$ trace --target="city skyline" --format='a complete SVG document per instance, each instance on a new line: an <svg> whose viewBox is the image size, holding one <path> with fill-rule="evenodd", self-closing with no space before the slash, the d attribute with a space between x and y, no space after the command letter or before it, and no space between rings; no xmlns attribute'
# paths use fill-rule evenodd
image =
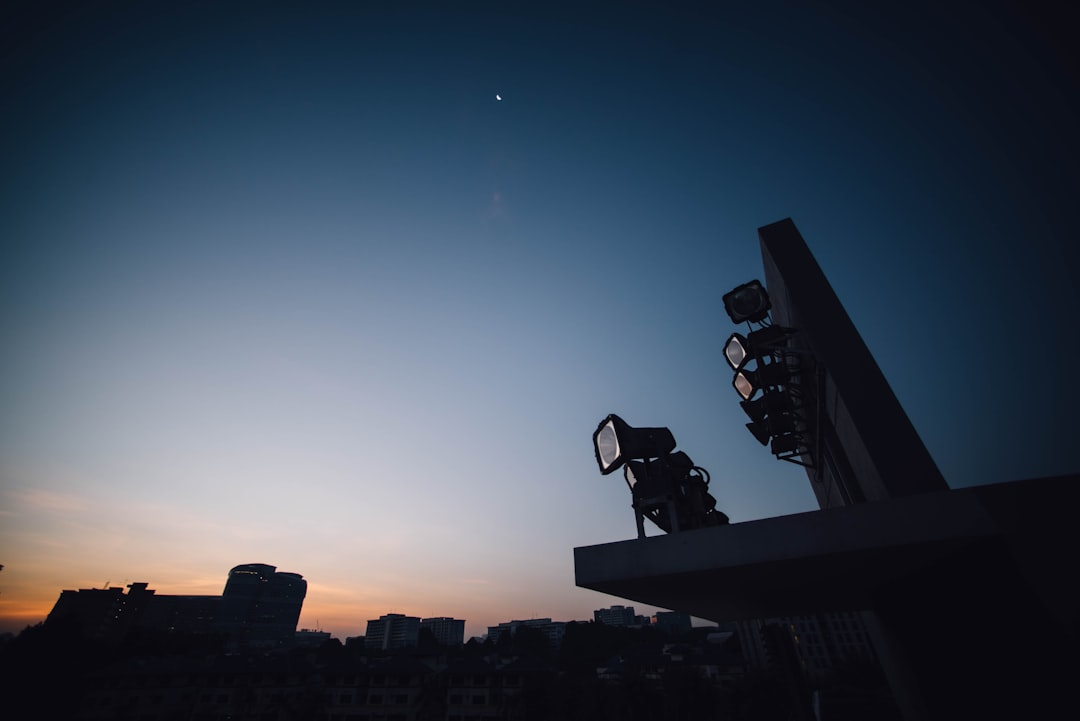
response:
<svg viewBox="0 0 1080 721"><path fill-rule="evenodd" d="M720 297L763 273L756 228L792 217L949 485L958 487L1074 472L1071 308L1080 307L1078 251L1070 213L1078 192L1074 58L1061 16L1002 3L869 9L858 3L723 5L627 3L529 9L494 5L382 7L344 3L232 5L196 2L173 8L17 3L4 13L0 203L0 553L0 632L42 621L62 589L148 581L161 593L217 594L236 563L267 563L303 574L309 585L299 625L341 635L386 612L467 619L466 635L509 618L583 618L620 600L575 587L572 548L634 538L629 492L619 478L598 475L589 436L610 412L637 426L669 426L678 445L713 476L710 491L733 523L817 509L803 470L777 461L747 433L721 350L731 330Z"/></svg>
<svg viewBox="0 0 1080 721"><path fill-rule="evenodd" d="M234 637L241 645L271 641L278 645L286 637L307 633L324 633L343 642L352 639L363 639L367 647L395 648L417 645L420 632L426 628L441 645L462 645L466 640L491 638L493 629L510 629L542 622L548 626L591 622L625 626L669 616L682 618L689 629L691 620L688 614L661 610L651 617L637 614L634 606L617 605L593 610L591 619L556 620L551 618L509 619L487 626L484 633L467 636L463 631L468 620L442 616L418 617L406 613L390 612L365 621L363 633L337 634L318 628L305 628L294 622L292 632L285 634L282 625L293 615L290 604L302 607L304 591L294 592L287 587L298 585L306 590L306 583L301 574L279 571L269 564L242 564L232 569L222 595L160 594L145 581L133 582L124 587L106 586L100 589L64 589L45 620L50 622L73 613L84 627L115 640L135 627L164 628L191 633L222 633ZM247 621L248 611L237 608L257 601L267 592L244 578L257 575L270 583L269 607L274 609L272 614L264 610L258 623L253 626ZM121 626L113 628L94 618L97 613L112 617L116 603L125 609L125 615L132 614ZM390 624L416 622L407 628ZM404 644L390 645L391 638Z"/></svg>

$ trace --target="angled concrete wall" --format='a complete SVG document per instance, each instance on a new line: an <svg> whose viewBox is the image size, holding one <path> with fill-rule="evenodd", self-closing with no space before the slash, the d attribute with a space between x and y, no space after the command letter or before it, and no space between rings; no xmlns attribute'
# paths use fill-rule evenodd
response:
<svg viewBox="0 0 1080 721"><path fill-rule="evenodd" d="M826 464L820 477L816 469L807 472L821 508L828 508L853 502L882 500L949 488L936 465L794 223L786 219L758 229L765 274L765 284L773 304L773 322L799 330L791 344L810 353L824 371L824 385L821 393L826 424L820 430L826 450L836 462L831 466ZM845 482L850 492L846 498L840 489ZM804 383L814 383L814 378L804 378Z"/></svg>

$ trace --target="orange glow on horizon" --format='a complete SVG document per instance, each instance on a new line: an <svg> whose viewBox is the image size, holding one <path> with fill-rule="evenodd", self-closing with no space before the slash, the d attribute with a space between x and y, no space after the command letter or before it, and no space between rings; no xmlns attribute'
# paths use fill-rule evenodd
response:
<svg viewBox="0 0 1080 721"><path fill-rule="evenodd" d="M32 626L44 621L54 604L55 600L47 602L30 601L22 604L7 602L0 602L0 633L18 633L28 626Z"/></svg>

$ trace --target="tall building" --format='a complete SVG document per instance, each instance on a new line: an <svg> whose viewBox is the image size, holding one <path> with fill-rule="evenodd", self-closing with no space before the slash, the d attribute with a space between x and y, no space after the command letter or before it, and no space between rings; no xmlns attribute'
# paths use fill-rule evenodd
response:
<svg viewBox="0 0 1080 721"><path fill-rule="evenodd" d="M594 610L594 622L604 624L610 626L631 626L636 624L637 620L633 606L614 605L608 608Z"/></svg>
<svg viewBox="0 0 1080 721"><path fill-rule="evenodd" d="M462 646L464 642L464 633L465 621L446 617L423 618L420 623L420 629L427 629L431 632L439 644L445 646Z"/></svg>
<svg viewBox="0 0 1080 721"><path fill-rule="evenodd" d="M306 581L298 574L277 571L275 566L264 564L243 564L230 571L215 624L215 630L227 634L233 644L238 646L267 647L289 645L294 637L307 587Z"/></svg>
<svg viewBox="0 0 1080 721"><path fill-rule="evenodd" d="M368 621L364 644L366 648L380 649L384 650L413 647L418 643L420 624L420 618L408 616L401 614L386 614L377 619Z"/></svg>

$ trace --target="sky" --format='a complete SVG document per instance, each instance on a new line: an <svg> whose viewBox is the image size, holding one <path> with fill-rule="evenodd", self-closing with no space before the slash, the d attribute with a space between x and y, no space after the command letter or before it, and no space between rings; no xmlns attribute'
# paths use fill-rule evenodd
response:
<svg viewBox="0 0 1080 721"><path fill-rule="evenodd" d="M634 426L664 426L712 479L710 489L733 524L818 508L803 469L775 459L749 435L721 350L733 328L720 299L730 288L763 275L757 227L792 217L952 488L1076 472L1075 312L1080 261L1073 224L1078 191L1077 76L1068 16L1002 3L904 3L873 11L861 3L181 3L10 3L0 13L0 632L43 621L62 590L147 581L159 594L220 594L232 566L266 562L309 581L300 624L347 638L384 613L465 618L468 637L509 619L591 620L592 610L627 601L574 586L573 548L635 537L630 495L619 474L599 475L590 435L612 411Z"/></svg>

